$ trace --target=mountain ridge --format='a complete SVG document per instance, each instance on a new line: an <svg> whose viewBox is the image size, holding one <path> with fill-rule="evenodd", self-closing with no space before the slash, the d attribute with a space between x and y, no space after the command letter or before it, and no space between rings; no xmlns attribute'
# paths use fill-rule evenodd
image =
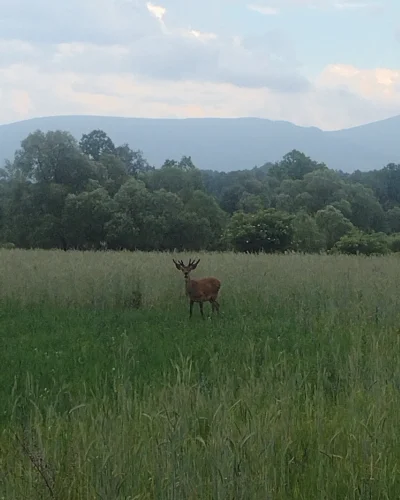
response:
<svg viewBox="0 0 400 500"><path fill-rule="evenodd" d="M275 121L263 118L251 117L229 118L142 118L93 115L60 115L34 118L0 125L0 160L12 159L22 140L30 133L40 129L44 131L60 129L68 131L77 139L94 129L103 129L117 145L127 142L132 149L140 149L151 164L159 168L166 159L178 159L183 155L191 156L195 165L202 169L210 169L228 172L234 170L246 169L269 162L280 160L284 154L294 149L298 149L315 160L326 163L328 167L349 172L359 169L363 171L381 168L389 163L400 163L400 150L397 137L400 126L400 115L358 126L334 131L325 131L317 127L302 127L287 121Z"/></svg>

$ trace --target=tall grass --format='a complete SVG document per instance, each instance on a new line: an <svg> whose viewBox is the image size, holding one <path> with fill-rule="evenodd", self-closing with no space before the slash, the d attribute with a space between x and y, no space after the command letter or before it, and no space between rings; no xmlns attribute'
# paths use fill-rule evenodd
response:
<svg viewBox="0 0 400 500"><path fill-rule="evenodd" d="M182 277L167 254L4 251L0 251L0 402L0 498L15 499L259 499L392 499L399 498L400 422L399 304L400 263L396 257L258 256L227 254L199 254L200 264L193 276L216 275L221 281L221 315L202 322L198 308L190 321Z"/></svg>

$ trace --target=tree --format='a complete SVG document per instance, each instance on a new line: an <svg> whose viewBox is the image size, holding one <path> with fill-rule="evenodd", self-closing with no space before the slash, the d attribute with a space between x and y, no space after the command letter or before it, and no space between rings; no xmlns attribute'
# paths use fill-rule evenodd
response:
<svg viewBox="0 0 400 500"><path fill-rule="evenodd" d="M113 196L118 190L129 178L124 162L117 156L105 153L100 156L100 162L99 162L104 169L104 177L103 184L106 188L110 195Z"/></svg>
<svg viewBox="0 0 400 500"><path fill-rule="evenodd" d="M134 151L130 149L129 145L125 143L122 145L117 147L115 151L117 157L121 160L125 167L125 170L127 174L132 176L136 176L140 173L144 173L149 171L153 169L144 157L141 150Z"/></svg>
<svg viewBox="0 0 400 500"><path fill-rule="evenodd" d="M351 205L349 201L345 199L340 199L340 200L332 202L331 205L332 206L338 210L349 220L352 216L352 209Z"/></svg>
<svg viewBox="0 0 400 500"><path fill-rule="evenodd" d="M314 218L305 212L298 212L292 220L293 236L293 249L303 252L319 252L325 249L325 236L318 226Z"/></svg>
<svg viewBox="0 0 400 500"><path fill-rule="evenodd" d="M103 154L108 154L115 155L115 145L105 132L101 130L97 129L92 131L88 134L83 134L81 139L79 145L82 151L93 160L98 161Z"/></svg>
<svg viewBox="0 0 400 500"><path fill-rule="evenodd" d="M239 210L240 210L246 213L255 213L265 208L262 198L258 195L248 193L250 192L245 191L242 195L239 201Z"/></svg>
<svg viewBox="0 0 400 500"><path fill-rule="evenodd" d="M220 205L223 210L230 214L232 214L239 209L240 205L240 201L243 194L245 190L243 186L238 185L234 185L223 189L221 197Z"/></svg>
<svg viewBox="0 0 400 500"><path fill-rule="evenodd" d="M174 246L171 248L175 248L180 251L198 251L205 248L211 244L213 239L211 227L208 220L204 218L199 218L196 214L188 212L182 212L175 220L175 222L169 233L169 242Z"/></svg>
<svg viewBox="0 0 400 500"><path fill-rule="evenodd" d="M112 201L105 189L101 188L90 192L83 192L77 195L73 194L68 195L65 204L62 219L65 237L69 245L75 248L100 248L103 241L106 241L106 225L111 219L113 214L114 208Z"/></svg>
<svg viewBox="0 0 400 500"><path fill-rule="evenodd" d="M221 209L215 199L211 196L199 190L195 190L185 206L186 212L190 213L207 222L207 226L210 228L209 233L210 237L208 243L204 242L204 248L207 248L218 241L226 223L227 216Z"/></svg>
<svg viewBox="0 0 400 500"><path fill-rule="evenodd" d="M63 184L69 186L75 192L83 189L89 178L96 178L98 174L94 165L80 152L76 141L69 133L60 131L43 133L39 130L30 134L21 143L21 148L15 153L14 169L20 172L27 179L39 183L50 183Z"/></svg>
<svg viewBox="0 0 400 500"><path fill-rule="evenodd" d="M312 207L314 212L315 212L330 204L337 199L337 194L343 186L343 182L337 172L325 168L323 169L319 169L305 175L304 180L304 190L310 194L313 200Z"/></svg>
<svg viewBox="0 0 400 500"><path fill-rule="evenodd" d="M377 255L389 253L389 240L386 234L382 233L378 233L366 234L359 230L355 230L350 233L343 236L333 247L333 252L357 255L357 254L370 255Z"/></svg>
<svg viewBox="0 0 400 500"><path fill-rule="evenodd" d="M372 190L360 184L347 185L347 198L351 205L351 215L349 218L354 225L365 231L371 230L378 231L386 231L386 221L385 214L382 207L374 195Z"/></svg>
<svg viewBox="0 0 400 500"><path fill-rule="evenodd" d="M322 169L327 170L326 164L315 162L309 157L297 150L293 150L282 157L284 158L279 162L270 167L268 171L269 175L273 176L280 180L289 179L303 179L308 174L316 170Z"/></svg>
<svg viewBox="0 0 400 500"><path fill-rule="evenodd" d="M394 233L400 233L400 207L395 207L387 211L386 216L386 222L389 232Z"/></svg>
<svg viewBox="0 0 400 500"><path fill-rule="evenodd" d="M195 190L204 190L201 173L199 169L180 165L180 163L171 160L167 160L161 169L154 170L149 173L146 179L146 183L150 190L155 191L163 188L171 192L178 194L187 201Z"/></svg>
<svg viewBox="0 0 400 500"><path fill-rule="evenodd" d="M293 237L292 216L284 212L277 211L276 209L269 209L260 211L254 214L246 214L242 212L236 212L229 221L225 234L225 239L236 251L255 252L265 251L269 253L276 252L283 252L291 247Z"/></svg>
<svg viewBox="0 0 400 500"><path fill-rule="evenodd" d="M315 220L320 231L325 237L325 243L328 250L332 248L339 239L343 236L354 230L354 226L349 220L345 218L341 212L329 204L327 207L317 212Z"/></svg>
<svg viewBox="0 0 400 500"><path fill-rule="evenodd" d="M45 132L38 130L23 139L12 162L5 162L0 170L0 241L24 248L36 247L43 248L62 247L97 248L105 241L109 248L120 248L148 250L195 249L224 249L228 247L241 251L282 251L287 248L308 252L332 249L341 238L358 228L365 236L382 232L400 235L400 165L391 164L380 170L350 174L331 170L294 149L274 164L267 163L259 167L231 172L202 171L196 168L190 156L182 156L180 160L167 159L161 168L150 167L140 150L134 151L126 143L116 147L104 131L98 130L83 135L79 144L71 134L60 130ZM398 248L398 235L390 238L390 248Z"/></svg>
<svg viewBox="0 0 400 500"><path fill-rule="evenodd" d="M115 212L111 216L110 220L106 222L104 229L105 229L105 238L108 248L115 250L125 249L132 250L136 248L140 230L136 227L132 218L127 213Z"/></svg>

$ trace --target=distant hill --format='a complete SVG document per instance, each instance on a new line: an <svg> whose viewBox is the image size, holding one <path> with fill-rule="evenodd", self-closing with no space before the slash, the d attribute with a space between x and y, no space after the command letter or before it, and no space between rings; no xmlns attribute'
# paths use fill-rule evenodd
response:
<svg viewBox="0 0 400 500"><path fill-rule="evenodd" d="M351 172L357 169L364 171L382 167L392 162L400 164L400 116L361 126L332 132L326 132L314 127L301 127L287 122L253 118L217 119L210 118L196 119L155 119L89 116L55 116L28 120L0 126L0 164L4 158L12 159L15 151L26 136L37 129L45 131L59 129L68 131L79 140L83 133L87 133L94 129L103 129L117 145L127 142L132 149L141 149L150 163L158 167L167 159L178 159L183 155L191 156L194 163L200 168L227 171L250 168L281 159L283 155L294 149L298 149L315 160L324 162L331 168Z"/></svg>

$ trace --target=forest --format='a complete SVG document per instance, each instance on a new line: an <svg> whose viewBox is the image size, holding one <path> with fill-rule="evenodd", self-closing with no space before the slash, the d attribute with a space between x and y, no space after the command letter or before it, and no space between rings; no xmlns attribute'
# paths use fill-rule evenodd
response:
<svg viewBox="0 0 400 500"><path fill-rule="evenodd" d="M227 173L196 168L190 156L183 156L179 159L166 159L161 168L151 166L140 150L132 150L128 144L116 145L103 130L94 130L77 140L67 132L58 130L45 132L38 130L25 137L12 160L5 160L0 171L0 245L5 248L72 249L89 250L196 251L200 250L279 253L291 251L309 253L383 254L400 251L400 165L392 163L368 172L356 171L351 174L331 169L296 150L290 151L278 162L263 165Z"/></svg>

